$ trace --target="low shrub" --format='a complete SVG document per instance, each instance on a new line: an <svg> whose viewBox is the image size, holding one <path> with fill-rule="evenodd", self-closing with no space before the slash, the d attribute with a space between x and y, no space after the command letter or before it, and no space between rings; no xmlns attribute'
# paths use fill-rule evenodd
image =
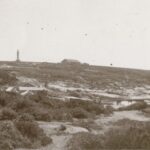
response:
<svg viewBox="0 0 150 150"><path fill-rule="evenodd" d="M44 132L38 125L35 121L32 121L32 118L30 116L26 115L22 116L24 117L21 117L14 122L16 127L20 132L23 136L23 137L27 137L32 143L32 145L33 147L44 146L51 143L52 141L52 139L46 136ZM36 144L39 143L38 145ZM35 142L35 146L34 144Z"/></svg>
<svg viewBox="0 0 150 150"><path fill-rule="evenodd" d="M14 125L13 122L9 121L2 121L4 122L0 122L0 149L3 150L14 150L14 148L24 147L29 148L31 146L31 142L26 138L22 136L22 135L17 129Z"/></svg>
<svg viewBox="0 0 150 150"><path fill-rule="evenodd" d="M112 106L106 106L104 112L104 114L108 114L108 115L113 113L114 109Z"/></svg>
<svg viewBox="0 0 150 150"><path fill-rule="evenodd" d="M13 75L12 75L7 71L1 69L0 72L0 84L3 85L9 83L9 84L14 82L17 81L16 77Z"/></svg>
<svg viewBox="0 0 150 150"><path fill-rule="evenodd" d="M19 115L17 119L17 120L22 121L26 121L33 122L34 121L34 117L31 115L27 113L22 113L24 114Z"/></svg>
<svg viewBox="0 0 150 150"><path fill-rule="evenodd" d="M65 131L67 128L65 125L61 125L59 131Z"/></svg>
<svg viewBox="0 0 150 150"><path fill-rule="evenodd" d="M99 135L95 135L90 133L77 133L77 135L76 133L70 141L69 141L68 145L68 149L71 150L101 150L99 149L103 148L103 141Z"/></svg>
<svg viewBox="0 0 150 150"><path fill-rule="evenodd" d="M76 90L77 91L73 91L67 90L67 92L69 96L78 97L78 98L82 97L81 92Z"/></svg>
<svg viewBox="0 0 150 150"><path fill-rule="evenodd" d="M50 114L52 118L52 120L59 121L61 121L72 120L72 116L69 109L65 108L60 108L62 109L52 109L50 110Z"/></svg>
<svg viewBox="0 0 150 150"><path fill-rule="evenodd" d="M144 113L145 113L150 115L150 107L148 107L142 110Z"/></svg>
<svg viewBox="0 0 150 150"><path fill-rule="evenodd" d="M2 142L4 143L0 143L0 149L5 150L14 150L13 143L11 141L7 140L5 141Z"/></svg>
<svg viewBox="0 0 150 150"><path fill-rule="evenodd" d="M68 144L69 150L76 150L80 149L85 150L91 150L110 149L150 149L150 122L144 122L130 121L126 119L120 124L121 126L122 127L110 129L111 130L107 131L104 135L96 135L89 133L80 133L73 135L72 139L70 140ZM124 126L123 124L124 122Z"/></svg>
<svg viewBox="0 0 150 150"><path fill-rule="evenodd" d="M15 122L15 124L17 128L22 134L23 136L27 136L28 138L33 139L37 137L38 135L38 131L40 131L37 124L35 122L23 121L19 121Z"/></svg>
<svg viewBox="0 0 150 150"><path fill-rule="evenodd" d="M3 108L0 113L0 120L12 120L16 118L17 117L17 113L13 110L10 108Z"/></svg>
<svg viewBox="0 0 150 150"><path fill-rule="evenodd" d="M123 128L117 129L112 129L107 133L106 133L105 137L106 141L105 142L105 148L120 149L150 149L150 123L138 123L136 122L131 125Z"/></svg>
<svg viewBox="0 0 150 150"><path fill-rule="evenodd" d="M32 121L32 117L26 114L22 115L24 116L18 118L14 121L0 121L0 150L13 150L16 148L37 148L42 146L46 146L46 145L51 143L52 141L52 139L46 136L42 129L40 128L36 122Z"/></svg>
<svg viewBox="0 0 150 150"><path fill-rule="evenodd" d="M5 107L8 102L7 99L1 96L0 97L0 105L4 107Z"/></svg>
<svg viewBox="0 0 150 150"><path fill-rule="evenodd" d="M48 145L48 144L52 143L52 139L46 136L43 136L41 139L41 145L44 146Z"/></svg>
<svg viewBox="0 0 150 150"><path fill-rule="evenodd" d="M4 107L8 107L12 108L13 105L12 104L17 102L19 98L20 100L21 98L22 97L18 94L13 92L9 92L1 91L0 94L0 105Z"/></svg>
<svg viewBox="0 0 150 150"><path fill-rule="evenodd" d="M85 110L90 113L92 113L96 115L101 114L105 112L104 106L96 103L95 102L87 101L80 100L76 99L72 99L68 102L66 102L66 106L69 108L72 108L79 107Z"/></svg>
<svg viewBox="0 0 150 150"><path fill-rule="evenodd" d="M15 109L18 111L29 108L30 107L32 107L36 104L34 102L29 99L22 99L17 101L16 102L14 108Z"/></svg>
<svg viewBox="0 0 150 150"><path fill-rule="evenodd" d="M38 124L36 122L32 121L26 121L21 119L23 118L21 118L15 121L15 125L17 128L22 134L24 136L28 137L28 138L33 140L43 133L43 130L39 128Z"/></svg>
<svg viewBox="0 0 150 150"><path fill-rule="evenodd" d="M50 112L50 110L45 108L44 110L44 107L41 106L41 107L38 105L34 105L36 106L30 107L24 110L24 113L28 112L29 114L33 116L35 120L42 121L51 121L52 119Z"/></svg>
<svg viewBox="0 0 150 150"><path fill-rule="evenodd" d="M87 111L82 108L78 107L75 108L70 110L70 112L73 118L81 119L86 118L88 118L90 115Z"/></svg>

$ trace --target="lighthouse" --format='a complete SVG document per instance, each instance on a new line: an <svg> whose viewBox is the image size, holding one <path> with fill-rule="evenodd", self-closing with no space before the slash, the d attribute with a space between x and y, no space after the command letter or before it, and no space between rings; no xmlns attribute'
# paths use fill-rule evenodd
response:
<svg viewBox="0 0 150 150"><path fill-rule="evenodd" d="M16 62L20 62L20 53L18 49L17 51L17 57Z"/></svg>

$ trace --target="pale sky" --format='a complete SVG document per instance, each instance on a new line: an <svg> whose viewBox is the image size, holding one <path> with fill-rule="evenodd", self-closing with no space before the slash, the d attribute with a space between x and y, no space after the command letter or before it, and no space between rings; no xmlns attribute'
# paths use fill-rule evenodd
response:
<svg viewBox="0 0 150 150"><path fill-rule="evenodd" d="M146 69L150 69L150 0L0 0L0 60L16 60L16 50L19 49L21 54L21 60L27 61L58 62L65 58L70 58L75 59L92 64L108 66L112 62L114 66L121 67L125 67Z"/></svg>

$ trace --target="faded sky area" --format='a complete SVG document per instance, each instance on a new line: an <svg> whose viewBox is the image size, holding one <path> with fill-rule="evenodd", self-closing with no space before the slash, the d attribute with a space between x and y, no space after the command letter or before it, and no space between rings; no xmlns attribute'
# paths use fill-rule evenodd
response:
<svg viewBox="0 0 150 150"><path fill-rule="evenodd" d="M16 56L16 50L19 49L21 53L21 60L28 61L41 61L58 62L65 58L71 58L80 60L82 62L99 65L110 65L112 62L114 66L146 69L150 69L150 0L0 0L0 60L14 60Z"/></svg>

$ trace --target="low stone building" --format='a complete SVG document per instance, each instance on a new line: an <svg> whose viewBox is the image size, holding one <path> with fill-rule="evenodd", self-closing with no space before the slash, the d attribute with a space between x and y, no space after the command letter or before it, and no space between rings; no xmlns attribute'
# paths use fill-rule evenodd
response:
<svg viewBox="0 0 150 150"><path fill-rule="evenodd" d="M64 64L81 64L80 61L73 59L64 59L64 61L63 59L61 63Z"/></svg>

